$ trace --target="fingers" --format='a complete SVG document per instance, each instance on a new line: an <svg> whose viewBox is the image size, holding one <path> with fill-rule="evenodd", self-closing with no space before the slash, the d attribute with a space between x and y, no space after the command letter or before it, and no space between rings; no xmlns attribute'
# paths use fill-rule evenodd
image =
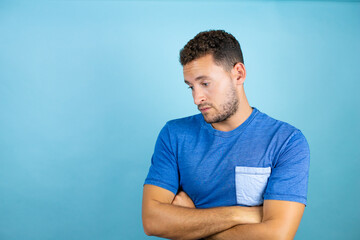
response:
<svg viewBox="0 0 360 240"><path fill-rule="evenodd" d="M180 191L175 197L172 203L174 205L176 205L184 207L195 208L195 206L192 200L184 191Z"/></svg>
<svg viewBox="0 0 360 240"><path fill-rule="evenodd" d="M177 195L187 197L189 196L183 191L180 191Z"/></svg>

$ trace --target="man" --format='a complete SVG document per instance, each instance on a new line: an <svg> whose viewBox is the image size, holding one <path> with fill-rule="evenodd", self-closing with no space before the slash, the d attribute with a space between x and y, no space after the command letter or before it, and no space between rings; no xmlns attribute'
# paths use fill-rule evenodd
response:
<svg viewBox="0 0 360 240"><path fill-rule="evenodd" d="M309 148L306 140L300 130L286 123L272 118L249 105L244 90L246 72L239 42L230 34L219 30L202 32L189 41L181 51L180 56L185 82L191 90L194 101L201 113L196 115L167 122L158 136L149 172L144 185L142 215L145 234L174 239L293 239L299 226L306 203L309 162Z"/></svg>

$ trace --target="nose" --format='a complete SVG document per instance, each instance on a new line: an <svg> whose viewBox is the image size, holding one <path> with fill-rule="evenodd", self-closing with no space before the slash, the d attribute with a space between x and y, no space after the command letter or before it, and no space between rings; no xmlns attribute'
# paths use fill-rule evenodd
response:
<svg viewBox="0 0 360 240"><path fill-rule="evenodd" d="M205 102L206 98L203 92L204 91L199 90L195 90L194 88L193 93L193 97L195 105L198 105L204 102Z"/></svg>

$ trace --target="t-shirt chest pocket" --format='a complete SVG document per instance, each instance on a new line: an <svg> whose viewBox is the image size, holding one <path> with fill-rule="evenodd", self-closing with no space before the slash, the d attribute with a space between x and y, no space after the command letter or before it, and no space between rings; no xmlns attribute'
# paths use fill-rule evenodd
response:
<svg viewBox="0 0 360 240"><path fill-rule="evenodd" d="M248 206L255 206L263 204L263 195L267 185L268 179L270 175L271 171L271 167L264 168L258 167L249 167L235 166L235 176L236 194L237 204Z"/></svg>

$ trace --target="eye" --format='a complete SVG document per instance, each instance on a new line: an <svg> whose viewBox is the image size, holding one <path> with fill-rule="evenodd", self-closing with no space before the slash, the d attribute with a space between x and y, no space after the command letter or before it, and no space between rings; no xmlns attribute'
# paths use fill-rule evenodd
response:
<svg viewBox="0 0 360 240"><path fill-rule="evenodd" d="M201 84L204 86L208 86L210 84L205 82Z"/></svg>
<svg viewBox="0 0 360 240"><path fill-rule="evenodd" d="M187 88L193 90L193 87L190 86Z"/></svg>

